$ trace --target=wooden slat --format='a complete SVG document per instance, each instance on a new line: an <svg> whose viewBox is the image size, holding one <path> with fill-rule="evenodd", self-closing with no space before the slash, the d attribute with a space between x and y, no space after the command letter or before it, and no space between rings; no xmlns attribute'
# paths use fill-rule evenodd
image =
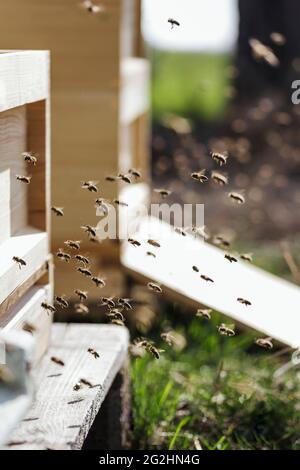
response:
<svg viewBox="0 0 300 470"><path fill-rule="evenodd" d="M23 442L23 445L12 445L8 448L19 450L30 449L40 450L47 449L65 450L81 448L85 438L117 373L122 367L127 358L128 336L127 328L109 325L77 325L55 324L53 327L51 347L38 368L35 372L35 378L38 388L35 401L25 420L17 428L10 438L11 443ZM93 384L94 388L84 387L77 392L73 390L74 385L82 378L86 379ZM58 357L66 363L64 367L57 365L49 359L53 356ZM91 347L100 353L100 358L96 359L86 351Z"/></svg>
<svg viewBox="0 0 300 470"><path fill-rule="evenodd" d="M49 84L48 80L49 72L49 54L45 51L17 51L15 52L6 52L0 54L0 112L47 98L49 94Z"/></svg>
<svg viewBox="0 0 300 470"><path fill-rule="evenodd" d="M30 289L20 300L4 317L0 317L0 328L3 328L3 331L23 331L26 324L34 328L32 335L35 341L34 356L32 361L35 366L40 360L49 346L52 320L52 315L46 313L44 309L41 307L41 303L45 301L49 303L53 303L51 288L50 284L45 286L36 286Z"/></svg>
<svg viewBox="0 0 300 470"><path fill-rule="evenodd" d="M153 217L145 217L139 220L139 227L136 233L130 235L142 243L141 248L136 248L125 241L122 248L122 264L134 275L143 282L150 280L158 282L168 294L174 294L186 302L190 302L195 306L204 305L223 313L237 322L259 331L283 343L296 348L300 346L300 288L286 281L242 261L232 264L223 257L225 252L189 235L185 237L176 233L169 225ZM149 238L160 241L161 248L155 249L156 259L145 255L150 246L146 244ZM136 204L138 188L135 188L134 198L127 194L127 202L132 201L132 205ZM247 308L236 300L240 297L248 300L253 304ZM200 278L201 273L213 279L214 283L206 282ZM200 274L193 271L192 266L199 266Z"/></svg>
<svg viewBox="0 0 300 470"><path fill-rule="evenodd" d="M120 107L121 112L120 116L121 124L126 125L130 124L141 115L146 113L149 108L149 96L150 88L149 90L150 76L149 78L150 70L149 63L146 59L138 58L127 58L122 60L121 65L121 93L120 98L121 102Z"/></svg>

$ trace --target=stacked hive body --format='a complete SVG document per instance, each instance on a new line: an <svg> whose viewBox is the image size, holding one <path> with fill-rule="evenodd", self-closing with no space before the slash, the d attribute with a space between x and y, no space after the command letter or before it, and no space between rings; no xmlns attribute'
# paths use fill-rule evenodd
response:
<svg viewBox="0 0 300 470"><path fill-rule="evenodd" d="M47 49L51 50L52 72L52 159L53 163L52 182L53 205L65 207L65 217L53 222L52 243L54 252L68 239L85 240L82 249L98 262L118 258L118 245L113 243L97 245L89 243L79 227L83 224L96 225L98 221L92 194L82 191L80 184L82 180L100 180L98 195L113 200L117 195L119 185L105 181L105 176L127 170L134 165L146 173L148 86L148 62L141 57L140 14L140 0L102 0L99 13L92 14L82 6L80 1L66 0L2 0L0 6L0 22L2 47L34 49ZM68 265L58 263L55 270L56 279L65 294L71 296L74 287L88 288L91 298L92 292L90 288L75 270L70 270ZM99 273L103 266L99 265Z"/></svg>
<svg viewBox="0 0 300 470"><path fill-rule="evenodd" d="M51 322L51 315L47 315L40 305L44 301L51 302L52 296L50 279L51 261L49 257L49 164L49 53L44 51L32 52L11 52L1 51L0 56L0 328L9 329L30 329L37 339L36 360L40 358L47 347ZM21 153L30 151L38 155L38 161L36 165L26 163ZM16 175L32 177L30 184L17 180ZM19 266L14 257L21 258L27 265Z"/></svg>

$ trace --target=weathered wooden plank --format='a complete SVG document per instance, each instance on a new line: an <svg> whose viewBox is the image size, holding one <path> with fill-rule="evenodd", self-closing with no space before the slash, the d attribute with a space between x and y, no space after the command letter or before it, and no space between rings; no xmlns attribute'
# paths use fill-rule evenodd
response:
<svg viewBox="0 0 300 470"><path fill-rule="evenodd" d="M10 437L12 443L24 442L22 445L14 445L9 448L15 449L33 449L37 450L48 449L80 449L108 391L116 375L126 361L128 344L128 332L126 328L110 325L78 325L56 324L53 326L51 347L35 372L35 381L38 387L35 401L25 420L19 425ZM93 387L84 386L78 391L73 390L74 385L78 383L82 378L92 383ZM97 359L86 351L90 348L94 348L101 356ZM61 366L50 360L54 356L62 360L65 365Z"/></svg>

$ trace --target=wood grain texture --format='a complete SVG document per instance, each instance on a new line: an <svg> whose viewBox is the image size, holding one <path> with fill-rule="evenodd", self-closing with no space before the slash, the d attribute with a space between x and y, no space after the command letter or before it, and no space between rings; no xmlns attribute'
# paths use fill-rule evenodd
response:
<svg viewBox="0 0 300 470"><path fill-rule="evenodd" d="M63 450L80 449L108 391L116 375L126 361L128 344L128 331L123 327L108 325L80 325L54 324L52 334L52 343L48 352L35 372L35 379L37 386L37 392L35 401L25 420L19 425L10 437L11 442L23 442L23 445L14 445L13 449L23 450L28 449L40 450L47 449ZM91 388L86 386L77 392L73 390L74 385L82 378L89 380L95 386ZM49 359L53 356L58 357L66 363L64 367L57 365ZM100 353L100 358L96 359L86 351L90 346Z"/></svg>
<svg viewBox="0 0 300 470"><path fill-rule="evenodd" d="M209 307L226 315L235 321L254 329L294 348L298 348L300 344L300 288L288 282L242 261L231 265L224 257L225 252L189 235L185 237L176 233L169 225L153 217L145 217L140 219L136 231L132 236L141 242L142 246L136 249L127 242L123 242L122 263L136 278L145 283L151 279L160 284L167 295L172 295L196 307L202 305ZM156 252L156 259L146 256L148 238L160 241L161 247ZM247 308L236 300L240 297L248 300L253 304ZM201 273L205 275L213 279L214 283L206 282L200 278ZM195 264L199 268L200 273L195 273L192 268Z"/></svg>

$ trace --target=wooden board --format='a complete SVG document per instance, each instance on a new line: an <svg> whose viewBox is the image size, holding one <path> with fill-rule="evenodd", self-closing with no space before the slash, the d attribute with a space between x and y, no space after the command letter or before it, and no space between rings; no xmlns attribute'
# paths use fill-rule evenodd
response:
<svg viewBox="0 0 300 470"><path fill-rule="evenodd" d="M4 331L24 331L24 326L27 325L34 328L32 335L35 341L34 354L32 361L34 366L38 363L48 348L50 341L52 318L52 314L47 314L40 304L45 301L51 304L53 301L52 294L52 290L50 285L32 287L14 306L6 315L0 318L0 327Z"/></svg>
<svg viewBox="0 0 300 470"><path fill-rule="evenodd" d="M225 253L221 250L189 235L185 237L176 233L169 225L153 217L142 217L139 222L136 233L131 236L142 243L142 247L136 248L125 241L122 248L122 263L136 278L145 283L152 280L160 284L167 294L176 295L176 297L190 303L196 307L202 305L209 307L226 315L235 321L254 329L294 348L300 347L300 288L286 281L242 261L232 264L224 258ZM127 192L126 201L133 206L143 197L143 191L138 195L139 188L135 187L131 194ZM161 248L151 250L157 254L155 259L145 255L150 248L146 241L150 238L161 242ZM240 297L250 301L252 305L247 308L236 300ZM213 279L214 283L206 282L200 278L201 273ZM200 273L193 272L192 266L198 266Z"/></svg>
<svg viewBox="0 0 300 470"><path fill-rule="evenodd" d="M131 123L139 117L147 112L149 108L149 95L150 91L149 87L150 77L150 70L149 63L146 59L130 57L122 60L121 63L121 84L122 82L120 97L120 120L122 125L127 125Z"/></svg>
<svg viewBox="0 0 300 470"><path fill-rule="evenodd" d="M11 444L8 448L21 450L28 449L40 450L49 449L61 450L80 449L108 391L116 375L126 361L128 344L128 332L126 328L110 325L77 325L55 324L53 327L51 347L38 368L35 372L35 381L38 387L35 401L25 420L19 425L10 437ZM93 384L93 388L85 387L78 391L74 391L73 387L82 378L86 379ZM66 363L64 367L57 365L49 359L53 356L58 357ZM86 351L91 347L100 353L100 358L96 359Z"/></svg>

